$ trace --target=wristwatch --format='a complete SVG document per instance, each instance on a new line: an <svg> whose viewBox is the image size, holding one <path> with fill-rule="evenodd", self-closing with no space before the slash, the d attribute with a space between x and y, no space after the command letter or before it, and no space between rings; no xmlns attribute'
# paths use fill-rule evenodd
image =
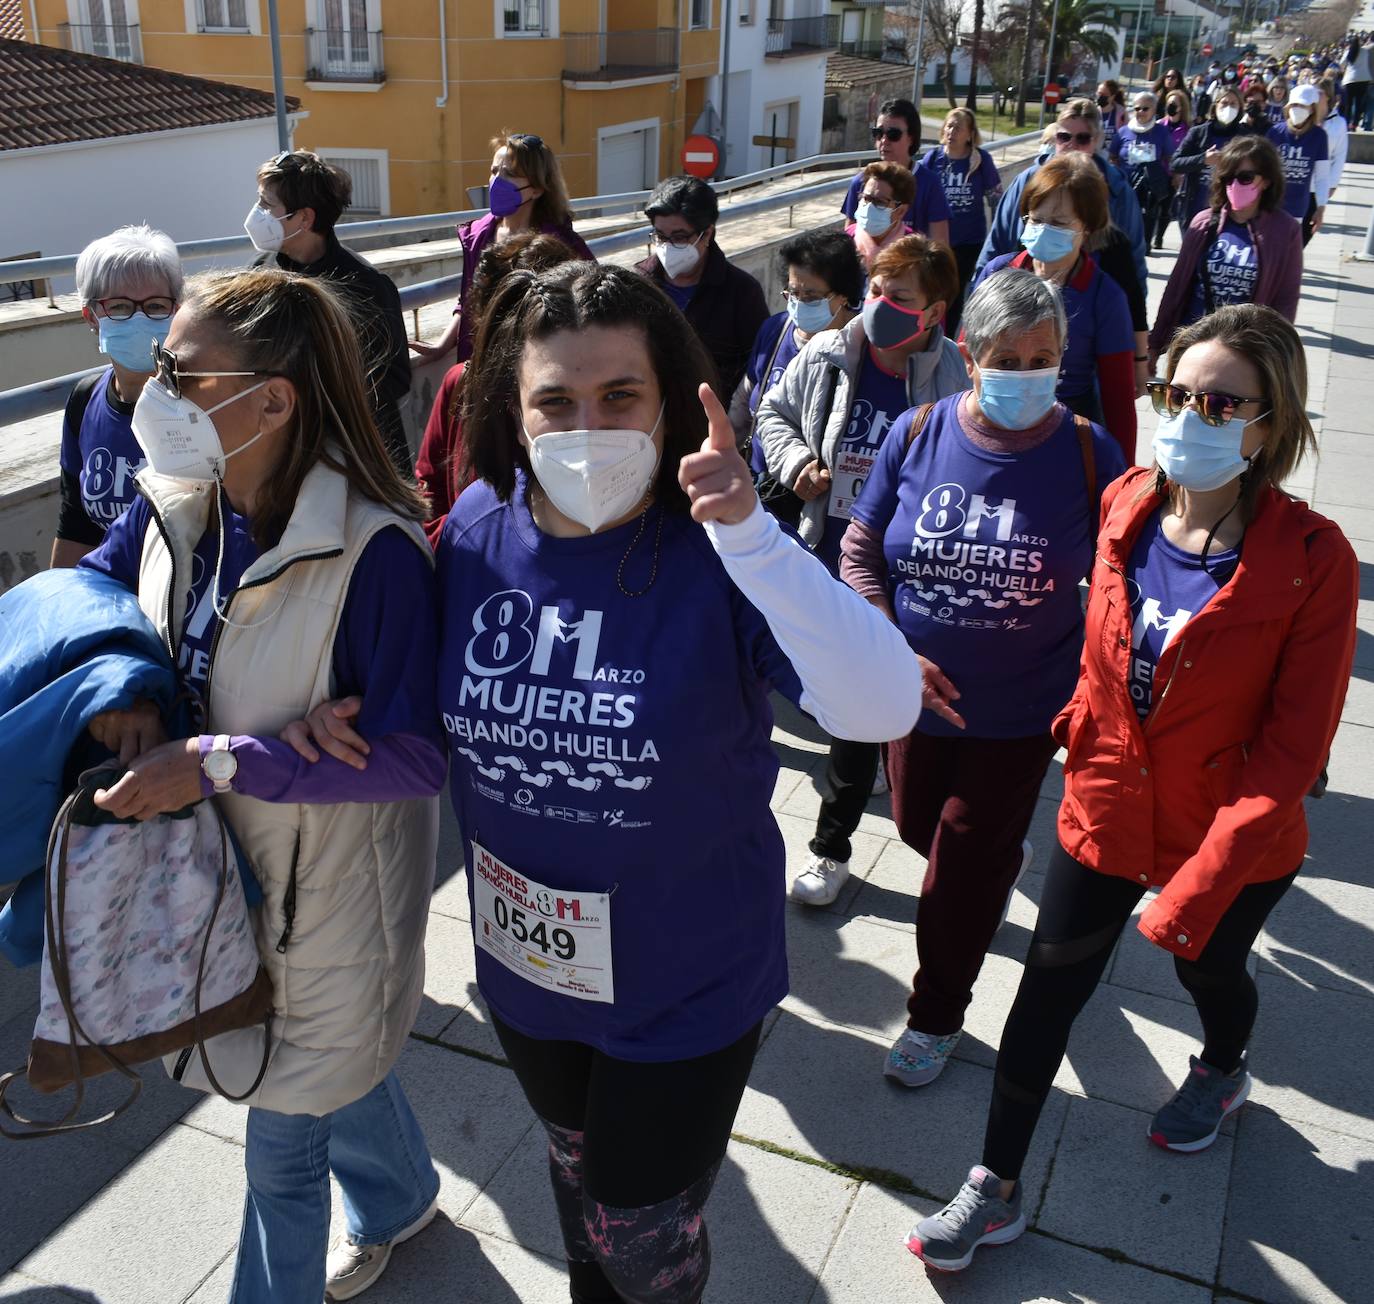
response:
<svg viewBox="0 0 1374 1304"><path fill-rule="evenodd" d="M238 769L238 761L230 750L230 737L226 735L217 735L214 739L210 749L202 759L202 770L213 786L213 790L217 795L231 792L231 785Z"/></svg>

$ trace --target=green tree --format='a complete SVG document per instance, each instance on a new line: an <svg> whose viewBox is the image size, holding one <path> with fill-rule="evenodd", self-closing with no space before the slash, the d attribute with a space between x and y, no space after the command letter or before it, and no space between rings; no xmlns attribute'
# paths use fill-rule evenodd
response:
<svg viewBox="0 0 1374 1304"><path fill-rule="evenodd" d="M965 104L967 108L976 112L977 108L977 94L978 68L983 56L983 46L985 14L985 0L975 0L975 6L970 51L970 69L969 82Z"/></svg>
<svg viewBox="0 0 1374 1304"><path fill-rule="evenodd" d="M1117 10L1099 0L1059 0L1057 21L1053 22L1055 33L1055 45L1050 62L1051 75L1063 68L1074 54L1088 54L1100 59L1115 60L1118 49L1117 35L1114 29L1117 23ZM1013 0L1003 8L1003 13L1041 49L1048 40L1054 12L1053 0ZM1041 69L1035 68L1030 75L1038 75Z"/></svg>

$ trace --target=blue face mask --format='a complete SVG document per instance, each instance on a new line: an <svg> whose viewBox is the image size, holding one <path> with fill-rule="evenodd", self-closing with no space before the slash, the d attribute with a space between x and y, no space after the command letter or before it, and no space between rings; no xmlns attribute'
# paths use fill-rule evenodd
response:
<svg viewBox="0 0 1374 1304"><path fill-rule="evenodd" d="M884 235L893 225L893 211L873 204L866 200L861 200L856 208L855 219L857 226L866 233L875 238Z"/></svg>
<svg viewBox="0 0 1374 1304"><path fill-rule="evenodd" d="M117 321L104 316L98 319L98 346L100 352L130 371L148 375L153 372L152 343L163 344L169 334L171 319L151 320L141 311L135 311L129 319Z"/></svg>
<svg viewBox="0 0 1374 1304"><path fill-rule="evenodd" d="M828 298L805 303L792 297L788 302L787 310L789 318L796 328L809 335L826 328L834 316Z"/></svg>
<svg viewBox="0 0 1374 1304"><path fill-rule="evenodd" d="M1078 237L1078 232L1055 226L1051 226L1027 220L1024 225L1021 239L1023 245L1033 258L1045 263L1054 263L1070 255L1075 249Z"/></svg>
<svg viewBox="0 0 1374 1304"><path fill-rule="evenodd" d="M1204 422L1197 411L1190 407L1160 421L1153 438L1152 445L1157 464L1171 481L1183 488L1201 492L1219 489L1239 476L1248 468L1249 462L1240 452L1245 429L1255 421L1263 419L1266 413L1249 421L1233 418L1219 427Z"/></svg>
<svg viewBox="0 0 1374 1304"><path fill-rule="evenodd" d="M1014 371L979 368L978 404L987 419L1000 428L1012 431L1020 431L1032 428L1045 418L1054 405L1059 375L1058 367L1027 371Z"/></svg>

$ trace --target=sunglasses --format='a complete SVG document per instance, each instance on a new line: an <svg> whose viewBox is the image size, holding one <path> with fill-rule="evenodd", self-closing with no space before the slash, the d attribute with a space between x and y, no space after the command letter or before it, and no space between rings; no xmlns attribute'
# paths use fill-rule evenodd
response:
<svg viewBox="0 0 1374 1304"><path fill-rule="evenodd" d="M156 296L142 300L136 300L124 297L114 297L94 300L96 304L102 309L106 317L115 321L122 321L130 319L136 311L142 311L149 320L165 320L171 317L176 307L176 300L166 296Z"/></svg>
<svg viewBox="0 0 1374 1304"><path fill-rule="evenodd" d="M507 136L507 142L535 149L540 149L544 148L544 142L540 136L529 133L517 133Z"/></svg>
<svg viewBox="0 0 1374 1304"><path fill-rule="evenodd" d="M1145 105L1141 105L1137 106L1134 106L1133 111L1137 114L1147 114L1153 112L1153 106Z"/></svg>
<svg viewBox="0 0 1374 1304"><path fill-rule="evenodd" d="M1248 169L1235 172L1228 180L1237 182L1243 185L1249 185L1254 183L1259 174L1253 170Z"/></svg>
<svg viewBox="0 0 1374 1304"><path fill-rule="evenodd" d="M1080 146L1085 146L1094 142L1094 132L1083 132L1073 133L1061 130L1056 132L1056 139L1058 143L1063 144L1074 143Z"/></svg>
<svg viewBox="0 0 1374 1304"><path fill-rule="evenodd" d="M1221 426L1231 419L1237 406L1249 402L1263 402L1263 397L1245 397L1210 391L1190 391L1162 380L1152 380L1146 384L1152 406L1159 416L1175 417L1187 406L1190 400L1196 400L1198 415L1206 425Z"/></svg>
<svg viewBox="0 0 1374 1304"><path fill-rule="evenodd" d="M893 127L884 128L874 127L871 131L872 138L875 142L881 139L885 139L891 143L895 143L901 139L906 132L903 128Z"/></svg>
<svg viewBox="0 0 1374 1304"><path fill-rule="evenodd" d="M155 378L174 399L181 399L181 381L186 378L243 377L271 374L257 371L189 371L181 369L175 353L163 347L156 339L152 344L152 356Z"/></svg>

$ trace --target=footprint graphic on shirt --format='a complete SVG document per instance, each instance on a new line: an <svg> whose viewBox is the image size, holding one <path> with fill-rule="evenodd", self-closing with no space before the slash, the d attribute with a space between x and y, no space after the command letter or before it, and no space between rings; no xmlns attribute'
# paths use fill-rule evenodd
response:
<svg viewBox="0 0 1374 1304"><path fill-rule="evenodd" d="M572 777L575 773L575 769L565 760L560 759L552 761L546 761L541 764L542 771L557 773L565 777Z"/></svg>
<svg viewBox="0 0 1374 1304"><path fill-rule="evenodd" d="M616 778L615 785L619 788L640 791L647 789L653 781L650 776L638 776L632 779Z"/></svg>
<svg viewBox="0 0 1374 1304"><path fill-rule="evenodd" d="M588 792L593 792L599 789L602 783L600 779L592 777L581 779L574 777L568 777L567 781L569 785L580 790Z"/></svg>
<svg viewBox="0 0 1374 1304"><path fill-rule="evenodd" d="M495 782L500 782L505 780L505 772L499 768L489 768L478 765L477 768L477 773Z"/></svg>
<svg viewBox="0 0 1374 1304"><path fill-rule="evenodd" d="M623 770L619 767L609 762L596 762L588 765L587 769L589 773L597 773L606 775L608 777L618 777L623 775Z"/></svg>
<svg viewBox="0 0 1374 1304"><path fill-rule="evenodd" d="M541 788L549 787L553 782L552 776L548 774L533 775L528 773L521 773L520 778L522 782L528 785Z"/></svg>
<svg viewBox="0 0 1374 1304"><path fill-rule="evenodd" d="M525 762L519 757L509 756L499 756L494 758L494 764L501 765L515 771L524 771L527 767Z"/></svg>
<svg viewBox="0 0 1374 1304"><path fill-rule="evenodd" d="M483 763L481 756L471 749L467 748L459 748L457 753L471 761L474 766L481 767Z"/></svg>

